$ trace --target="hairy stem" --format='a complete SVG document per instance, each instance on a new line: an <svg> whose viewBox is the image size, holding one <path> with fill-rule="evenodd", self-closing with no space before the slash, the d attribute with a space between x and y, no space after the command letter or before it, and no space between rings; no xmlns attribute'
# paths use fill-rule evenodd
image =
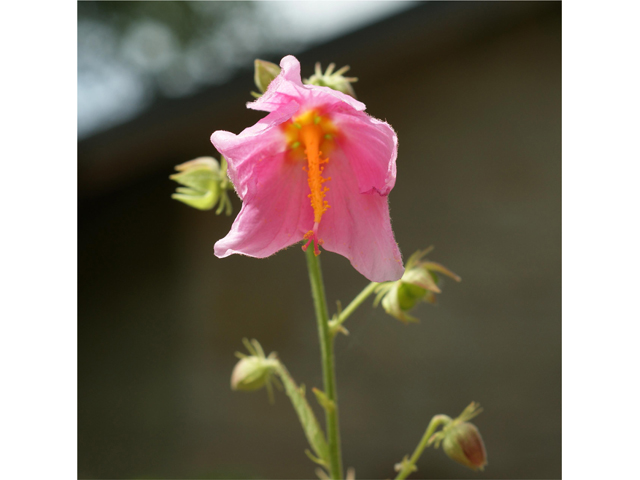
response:
<svg viewBox="0 0 640 480"><path fill-rule="evenodd" d="M327 432L327 438L329 446L330 472L332 479L342 480L342 465L338 417L338 409L335 374L333 343L333 337L330 332L328 311L319 258L314 253L314 248L307 248L306 255L310 281L318 328L322 361L325 396L334 404L334 408L325 409Z"/></svg>
<svg viewBox="0 0 640 480"><path fill-rule="evenodd" d="M416 470L415 465L425 448L430 445L430 439L440 425L449 423L452 419L445 415L437 415L432 418L420 442L416 448L410 459L402 462L400 470L398 474L395 478L395 480L403 480L412 472Z"/></svg>
<svg viewBox="0 0 640 480"><path fill-rule="evenodd" d="M360 292L344 310L342 310L336 319L332 322L331 327L335 329L344 323L349 316L372 294L379 283L375 282L372 282Z"/></svg>

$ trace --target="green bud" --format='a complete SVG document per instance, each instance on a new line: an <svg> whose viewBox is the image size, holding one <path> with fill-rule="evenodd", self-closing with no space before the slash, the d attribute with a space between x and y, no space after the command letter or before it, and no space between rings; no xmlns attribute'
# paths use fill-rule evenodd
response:
<svg viewBox="0 0 640 480"><path fill-rule="evenodd" d="M281 68L275 64L264 60L256 59L254 63L254 81L257 88L263 93L266 91L270 83L280 74Z"/></svg>
<svg viewBox="0 0 640 480"><path fill-rule="evenodd" d="M171 197L199 210L209 210L219 203L218 214L225 210L227 215L231 215L231 203L225 190L233 188L226 174L226 160L222 158L222 168L213 157L200 157L176 166L177 173L169 177L181 185Z"/></svg>
<svg viewBox="0 0 640 480"><path fill-rule="evenodd" d="M390 315L405 323L418 322L418 320L406 312L411 309L414 304L408 293L404 288L406 286L400 281L395 282L390 282L390 284L381 284L382 289L379 294L376 303L380 300L380 296L383 309ZM390 287L385 290L384 287Z"/></svg>
<svg viewBox="0 0 640 480"><path fill-rule="evenodd" d="M276 361L271 359L265 359L253 356L248 356L241 359L236 365L232 373L231 380L231 386L232 390L252 391L260 389L266 385L270 378Z"/></svg>
<svg viewBox="0 0 640 480"><path fill-rule="evenodd" d="M344 77L343 74L351 68L348 66L343 67L334 73L335 64L331 63L323 74L320 63L316 63L314 75L304 80L305 84L321 86L325 86L341 92L356 98L355 92L351 84L358 81L358 79L354 77Z"/></svg>
<svg viewBox="0 0 640 480"><path fill-rule="evenodd" d="M442 293L439 284L439 278L436 272L444 274L460 282L459 277L445 267L434 262L422 261L423 257L432 250L431 248L414 253L407 262L405 272L399 281L381 283L376 290L377 294L375 306L381 301L384 310L390 315L405 323L419 321L408 313L421 301L435 304L435 293Z"/></svg>
<svg viewBox="0 0 640 480"><path fill-rule="evenodd" d="M231 377L231 386L232 390L250 391L258 390L266 386L271 400L273 399L272 388L271 384L273 375L280 364L276 357L276 353L271 353L267 358L260 344L255 339L250 341L246 338L242 340L250 355L247 355L236 351L236 356L241 359L234 368Z"/></svg>
<svg viewBox="0 0 640 480"><path fill-rule="evenodd" d="M426 292L426 290L420 286L409 283L401 282L401 283L398 289L397 300L398 298L398 304L401 310L406 311L411 310L422 298Z"/></svg>

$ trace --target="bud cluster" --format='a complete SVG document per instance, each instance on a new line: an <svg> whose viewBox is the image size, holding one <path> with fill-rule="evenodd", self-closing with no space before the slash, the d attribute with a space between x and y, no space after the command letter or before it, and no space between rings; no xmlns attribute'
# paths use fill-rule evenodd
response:
<svg viewBox="0 0 640 480"><path fill-rule="evenodd" d="M359 80L354 77L345 77L343 74L347 72L351 67L345 66L334 72L336 65L332 62L323 74L321 65L318 61L315 66L315 74L302 82L308 85L324 86L351 96L356 97L352 84ZM256 59L254 63L254 82L260 93L255 92L251 92L254 97L258 98L266 91L269 85L280 73L281 69L278 65L264 60Z"/></svg>
<svg viewBox="0 0 640 480"><path fill-rule="evenodd" d="M331 63L323 74L321 67L321 65L318 61L315 66L315 74L304 80L304 83L310 85L325 86L356 98L355 92L351 84L356 82L359 80L354 77L346 77L342 75L350 69L350 66L345 66L334 72L335 64Z"/></svg>

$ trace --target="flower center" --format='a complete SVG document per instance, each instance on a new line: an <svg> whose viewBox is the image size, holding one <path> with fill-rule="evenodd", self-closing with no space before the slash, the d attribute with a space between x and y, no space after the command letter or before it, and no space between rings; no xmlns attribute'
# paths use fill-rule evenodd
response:
<svg viewBox="0 0 640 480"><path fill-rule="evenodd" d="M329 158L322 158L321 146L326 149L331 147L329 143L333 138L329 131L334 132L329 120L320 116L316 112L310 111L298 117L286 127L286 133L291 146L292 150L303 149L307 165L303 168L307 171L308 183L310 190L309 199L314 212L314 227L306 233L304 237L308 242L302 247L305 252L311 242L314 242L314 254L319 255L320 251L318 247L322 242L317 236L318 229L323 213L331 206L324 199L326 192L330 189L322 185L332 179L323 177L324 165L329 162Z"/></svg>
<svg viewBox="0 0 640 480"><path fill-rule="evenodd" d="M329 158L321 159L320 143L323 135L321 127L314 124L302 126L300 134L301 141L304 146L308 164L307 166L308 182L311 192L309 196L314 213L314 221L317 225L321 220L323 213L330 207L324 199L325 193L329 188L323 186L324 182L331 180L322 176L324 169L323 165L329 162Z"/></svg>

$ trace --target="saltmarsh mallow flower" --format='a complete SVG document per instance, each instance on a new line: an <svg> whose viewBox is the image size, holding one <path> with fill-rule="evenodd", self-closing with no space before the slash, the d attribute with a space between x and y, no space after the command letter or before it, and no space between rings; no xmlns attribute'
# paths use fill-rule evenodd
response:
<svg viewBox="0 0 640 480"><path fill-rule="evenodd" d="M280 63L281 70L262 96L246 106L251 109L268 112L266 116L237 135L224 131L214 131L210 141L228 161L228 172L243 205L228 235L215 244L214 253L221 258L237 253L259 258L267 257L282 249L304 240L303 250L311 246L319 254L319 246L348 258L355 269L373 282L400 280L404 270L400 253L391 228L387 196L394 186L396 178L397 136L389 125L366 114L364 104L348 95L324 86L303 85L300 75L300 64L294 56L286 56Z"/></svg>

